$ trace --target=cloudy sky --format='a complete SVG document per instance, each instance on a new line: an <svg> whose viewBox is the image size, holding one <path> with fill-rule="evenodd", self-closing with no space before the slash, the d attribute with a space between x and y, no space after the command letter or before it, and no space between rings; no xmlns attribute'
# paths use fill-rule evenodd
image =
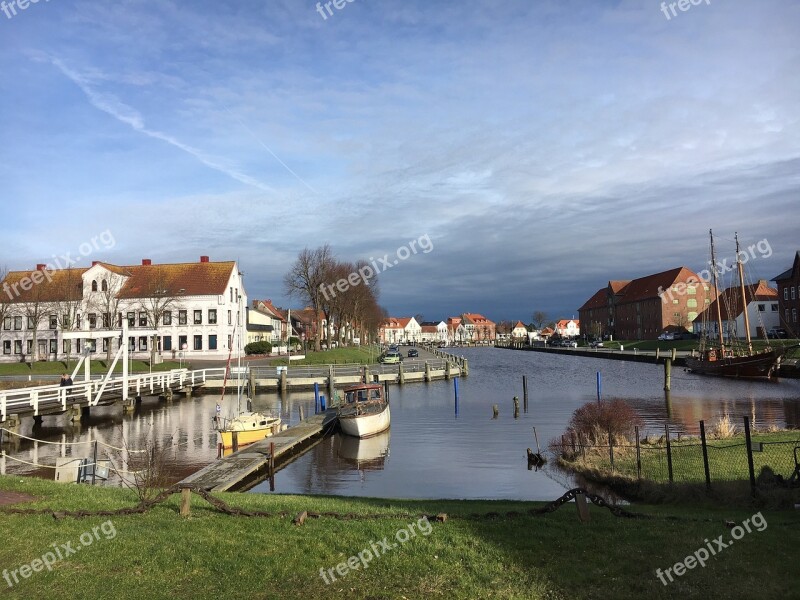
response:
<svg viewBox="0 0 800 600"><path fill-rule="evenodd" d="M394 257L409 241L428 236L433 248L401 261L381 275L382 303L396 316L421 313L431 320L470 310L495 318L528 318L534 309L567 317L610 278L631 278L683 265L699 270L707 259L707 230L714 227L722 253L731 254L734 230L746 245L767 239L770 250L750 262L754 276L770 278L789 267L800 242L800 0L712 0L667 17L656 0L354 0L321 15L311 0L123 1L44 0L0 15L0 141L0 265L21 270L77 249L103 232L113 233L114 247L94 249L91 257L118 263L194 261L202 254L241 261L249 294L289 305L280 280L299 250L329 242L341 259Z"/></svg>

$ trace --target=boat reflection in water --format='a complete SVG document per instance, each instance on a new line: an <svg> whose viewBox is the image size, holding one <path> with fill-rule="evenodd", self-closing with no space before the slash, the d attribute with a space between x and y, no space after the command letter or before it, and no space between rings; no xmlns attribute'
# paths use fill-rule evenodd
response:
<svg viewBox="0 0 800 600"><path fill-rule="evenodd" d="M358 438L347 435L337 435L335 445L337 456L360 471L370 471L383 470L389 454L390 438L390 429L368 438Z"/></svg>

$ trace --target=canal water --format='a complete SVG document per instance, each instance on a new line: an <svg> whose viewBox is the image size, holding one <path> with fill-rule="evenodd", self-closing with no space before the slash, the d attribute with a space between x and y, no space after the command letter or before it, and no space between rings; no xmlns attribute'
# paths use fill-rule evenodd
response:
<svg viewBox="0 0 800 600"><path fill-rule="evenodd" d="M274 493L329 494L399 498L455 498L554 499L575 482L555 469L527 470L526 448L536 448L533 432L535 426L542 448L562 433L573 411L586 402L596 401L596 372L601 372L602 398L622 398L632 403L646 423L644 430L660 436L667 421L673 433L697 434L700 418L709 423L725 413L740 424L742 416L750 416L756 427L800 427L800 381L752 382L704 378L674 368L670 395L663 393L663 366L534 352L490 349L456 349L470 361L470 376L460 380L459 412L456 416L452 380L390 387L392 426L388 433L363 441L336 434L325 439L274 475ZM9 455L0 459L1 471L53 478L53 469L25 463L53 465L57 456L92 456L93 446L81 442L98 439L100 456L109 456L118 468L126 470L128 451L143 448L153 441L169 448L165 458L173 480L178 480L216 459L216 437L210 426L217 402L225 413L235 402L235 395L208 394L167 403L145 398L137 414L122 416L119 407L93 409L91 420L75 427L63 417L45 417L43 427L32 427L29 419L20 433L52 444L19 439L5 447ZM300 405L308 415L314 407L313 393L293 393L282 399L276 394L258 394L253 400L254 410L275 411L290 425L298 422ZM529 411L522 412L522 375L528 376ZM271 493L269 481L253 486L250 493ZM520 397L520 415L514 419L512 397ZM499 418L492 419L492 404L499 404Z"/></svg>

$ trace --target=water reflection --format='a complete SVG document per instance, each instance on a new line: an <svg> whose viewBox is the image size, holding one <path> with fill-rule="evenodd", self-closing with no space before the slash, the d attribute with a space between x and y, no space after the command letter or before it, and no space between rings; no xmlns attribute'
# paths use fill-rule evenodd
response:
<svg viewBox="0 0 800 600"><path fill-rule="evenodd" d="M646 422L641 434L662 434L665 420L674 433L697 434L701 418L709 424L725 413L738 424L746 414L757 427L800 427L800 382L787 380L776 383L710 379L674 370L671 394L664 393L662 366L537 353L487 349L457 351L470 359L471 376L460 381L460 414L456 420L452 382L441 381L391 388L392 428L384 436L362 441L337 435L327 437L276 474L274 484L277 493L315 493L390 497L554 499L575 483L571 478L555 477L551 467L528 471L527 447L535 448L534 426L543 451L551 439L561 435L573 411L586 402L596 401L596 370L602 373L604 398L619 397L631 402ZM32 419L25 419L21 433L53 444L16 438L4 448L10 455L0 459L0 472L29 474L52 479L54 470L24 463L54 465L57 457L89 457L92 452L90 441L97 439L119 468L127 469L133 452L153 442L168 448L166 459L173 480L178 480L216 459L217 449L211 418L219 402L224 415L236 407L235 395L209 394L166 402L147 397L134 414L122 415L120 407L95 408L88 420L72 425L66 415L45 417L42 424L34 427ZM298 422L301 406L306 415L313 414L313 392L256 395L253 410L277 412L289 426ZM528 378L529 408L515 419L513 397L522 398L522 375ZM268 481L254 486L253 492L270 492ZM492 419L492 405L498 404L498 418Z"/></svg>

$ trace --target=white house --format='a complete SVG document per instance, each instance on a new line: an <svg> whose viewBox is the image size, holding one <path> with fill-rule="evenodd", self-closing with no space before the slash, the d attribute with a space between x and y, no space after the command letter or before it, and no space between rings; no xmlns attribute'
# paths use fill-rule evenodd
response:
<svg viewBox="0 0 800 600"><path fill-rule="evenodd" d="M526 339L528 336L528 332L527 328L521 321L517 321L517 322L511 332L512 338L518 340Z"/></svg>
<svg viewBox="0 0 800 600"><path fill-rule="evenodd" d="M382 343L389 344L400 344L417 343L422 341L422 329L420 325L413 317L405 318L398 318L390 317L384 321L380 329L379 336Z"/></svg>
<svg viewBox="0 0 800 600"><path fill-rule="evenodd" d="M724 290L717 299L693 321L692 325L694 333L707 334L711 337L719 336L719 331L717 319L717 303L719 302L719 311L721 315L724 335L731 338L745 338L744 314L741 298L741 289L738 285ZM758 284L753 286L746 286L747 310L751 338L759 338L766 337L766 333L772 328L780 327L778 293L776 289L769 287L765 280L759 280Z"/></svg>
<svg viewBox="0 0 800 600"><path fill-rule="evenodd" d="M2 360L12 362L23 360L60 360L75 357L87 349L92 352L113 354L123 341L118 338L93 338L92 331L121 329L123 320L127 321L129 350L135 358L149 358L153 350L165 359L176 358L181 351L185 358L226 358L230 347L238 347L244 324L240 312L247 303L242 276L235 261L213 262L203 255L197 263L153 264L149 258L134 266L120 266L94 261L91 267L79 269L47 270L45 265L38 265L34 271L10 271L1 283L9 291L0 301L3 318L0 340ZM62 332L86 332L85 337L72 341L63 339ZM156 329L157 336L137 332Z"/></svg>
<svg viewBox="0 0 800 600"><path fill-rule="evenodd" d="M555 331L560 337L576 337L580 335L580 321L573 319L563 319L556 322Z"/></svg>
<svg viewBox="0 0 800 600"><path fill-rule="evenodd" d="M420 342L427 343L436 344L448 341L448 334L447 325L443 320L438 323L434 322L424 322L420 324Z"/></svg>

